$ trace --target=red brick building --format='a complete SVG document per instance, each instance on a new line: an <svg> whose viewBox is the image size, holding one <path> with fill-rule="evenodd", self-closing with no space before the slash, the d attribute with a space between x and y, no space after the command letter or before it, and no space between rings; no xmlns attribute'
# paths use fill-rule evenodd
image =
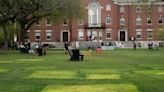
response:
<svg viewBox="0 0 164 92"><path fill-rule="evenodd" d="M29 38L31 42L41 41L42 42L54 42L75 41L91 41L95 42L122 41L129 41L133 40L142 41L157 40L155 35L156 33L154 29L157 29L164 25L164 3L162 2L157 2L153 4L152 8L150 3L141 3L137 2L133 3L127 2L132 0L83 0L85 13L83 19L80 19L71 23L67 20L62 23L64 24L52 24L50 19L43 19L41 20L28 31L29 33Z"/></svg>

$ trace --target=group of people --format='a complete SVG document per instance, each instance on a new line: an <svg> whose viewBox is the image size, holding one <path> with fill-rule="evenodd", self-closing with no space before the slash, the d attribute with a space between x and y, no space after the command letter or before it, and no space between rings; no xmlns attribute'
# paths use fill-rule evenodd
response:
<svg viewBox="0 0 164 92"><path fill-rule="evenodd" d="M35 53L40 56L44 55L45 57L48 47L48 45L46 44L43 45L41 42L38 42L35 46Z"/></svg>
<svg viewBox="0 0 164 92"><path fill-rule="evenodd" d="M30 54L32 53L37 55L40 56L44 55L45 57L46 53L47 49L48 49L48 45L44 45L40 42L37 43L34 48L31 48L31 43L29 42L24 42L26 43L21 43L18 45L18 49L19 48L21 53L27 54L31 53Z"/></svg>
<svg viewBox="0 0 164 92"><path fill-rule="evenodd" d="M148 49L153 51L153 49L154 49L158 50L159 46L157 44L153 44L153 42L151 41L149 42L148 43ZM137 45L135 41L133 41L133 45L134 51L136 50L137 46ZM140 45L139 47L141 47Z"/></svg>
<svg viewBox="0 0 164 92"><path fill-rule="evenodd" d="M18 47L20 50L20 52L26 54L24 53L29 54L29 52L31 48L31 43L29 42L22 43L22 41L19 45L18 43Z"/></svg>

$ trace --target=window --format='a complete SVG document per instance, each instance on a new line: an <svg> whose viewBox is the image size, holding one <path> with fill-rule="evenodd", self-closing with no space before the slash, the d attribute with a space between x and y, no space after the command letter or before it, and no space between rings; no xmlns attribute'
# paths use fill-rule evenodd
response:
<svg viewBox="0 0 164 92"><path fill-rule="evenodd" d="M142 31L138 30L136 30L136 39L141 39L142 37Z"/></svg>
<svg viewBox="0 0 164 92"><path fill-rule="evenodd" d="M106 16L106 22L107 26L109 24L111 24L111 17L110 16Z"/></svg>
<svg viewBox="0 0 164 92"><path fill-rule="evenodd" d="M84 38L84 30L83 29L79 29L78 32L78 38L79 40L83 40Z"/></svg>
<svg viewBox="0 0 164 92"><path fill-rule="evenodd" d="M111 5L110 4L106 4L106 11L111 11Z"/></svg>
<svg viewBox="0 0 164 92"><path fill-rule="evenodd" d="M101 22L101 7L99 3L95 1L96 2L92 2L89 4L88 15L89 13L88 17L89 16L88 18L90 27L91 26L99 26Z"/></svg>
<svg viewBox="0 0 164 92"><path fill-rule="evenodd" d="M80 19L78 21L78 25L84 25L84 21Z"/></svg>
<svg viewBox="0 0 164 92"><path fill-rule="evenodd" d="M123 15L122 15L120 19L120 25L125 25L125 19Z"/></svg>
<svg viewBox="0 0 164 92"><path fill-rule="evenodd" d="M161 14L158 19L158 23L159 25L163 24L163 18Z"/></svg>
<svg viewBox="0 0 164 92"><path fill-rule="evenodd" d="M46 21L46 25L49 26L51 25L51 21L50 18L47 18Z"/></svg>
<svg viewBox="0 0 164 92"><path fill-rule="evenodd" d="M158 12L163 12L163 6L161 4L158 8Z"/></svg>
<svg viewBox="0 0 164 92"><path fill-rule="evenodd" d="M120 6L120 12L125 12L125 7L124 6Z"/></svg>
<svg viewBox="0 0 164 92"><path fill-rule="evenodd" d="M147 19L147 24L150 25L152 24L152 19L149 15Z"/></svg>
<svg viewBox="0 0 164 92"><path fill-rule="evenodd" d="M148 12L152 12L152 5L153 4L149 3L148 8Z"/></svg>
<svg viewBox="0 0 164 92"><path fill-rule="evenodd" d="M68 26L68 20L64 19L63 24L63 26Z"/></svg>
<svg viewBox="0 0 164 92"><path fill-rule="evenodd" d="M98 38L97 31L89 31L87 32L88 38L88 40L91 41L97 41Z"/></svg>
<svg viewBox="0 0 164 92"><path fill-rule="evenodd" d="M148 29L147 32L147 39L152 39L153 37L153 30L152 29Z"/></svg>
<svg viewBox="0 0 164 92"><path fill-rule="evenodd" d="M136 12L141 12L141 7L139 6L136 7Z"/></svg>
<svg viewBox="0 0 164 92"><path fill-rule="evenodd" d="M107 29L106 32L106 39L112 39L112 36L111 29Z"/></svg>
<svg viewBox="0 0 164 92"><path fill-rule="evenodd" d="M52 40L52 30L46 30L46 40Z"/></svg>
<svg viewBox="0 0 164 92"><path fill-rule="evenodd" d="M35 32L35 40L40 40L41 38L41 34L38 30L38 32Z"/></svg>
<svg viewBox="0 0 164 92"><path fill-rule="evenodd" d="M141 17L139 16L137 16L136 21L136 25L141 25Z"/></svg>

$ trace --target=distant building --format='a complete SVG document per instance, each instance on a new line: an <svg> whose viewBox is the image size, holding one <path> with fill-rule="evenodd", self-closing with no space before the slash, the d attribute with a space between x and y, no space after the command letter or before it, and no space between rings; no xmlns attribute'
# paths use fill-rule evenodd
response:
<svg viewBox="0 0 164 92"><path fill-rule="evenodd" d="M153 7L150 7L152 5L148 3L142 3L138 2L143 0L82 0L84 4L85 8L84 6L85 14L84 19L80 19L71 23L67 20L63 21L63 24L52 24L50 19L49 18L41 20L28 31L28 36L30 37L26 37L32 42L38 42L36 41L46 42L55 42L76 41L88 41L98 42L119 41L130 41L132 40L141 41L158 40L156 39L155 30L153 29L158 29L164 25L164 3L162 2L157 2L153 4ZM148 7L144 7L143 9L143 5L147 5ZM130 1L134 1L135 2L130 2ZM151 0L149 1L153 1L155 0Z"/></svg>

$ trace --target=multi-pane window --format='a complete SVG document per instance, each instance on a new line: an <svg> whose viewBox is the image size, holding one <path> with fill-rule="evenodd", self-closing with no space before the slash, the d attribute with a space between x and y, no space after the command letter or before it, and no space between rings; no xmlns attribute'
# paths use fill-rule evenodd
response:
<svg viewBox="0 0 164 92"><path fill-rule="evenodd" d="M120 21L120 25L125 25L125 20L124 16L121 16Z"/></svg>
<svg viewBox="0 0 164 92"><path fill-rule="evenodd" d="M141 7L139 6L136 7L136 12L141 12Z"/></svg>
<svg viewBox="0 0 164 92"><path fill-rule="evenodd" d="M52 40L52 30L46 30L46 40Z"/></svg>
<svg viewBox="0 0 164 92"><path fill-rule="evenodd" d="M148 12L152 12L152 6L150 2L148 5Z"/></svg>
<svg viewBox="0 0 164 92"><path fill-rule="evenodd" d="M64 19L63 24L63 26L68 26L68 20L66 19Z"/></svg>
<svg viewBox="0 0 164 92"><path fill-rule="evenodd" d="M163 12L163 6L161 4L158 8L158 12Z"/></svg>
<svg viewBox="0 0 164 92"><path fill-rule="evenodd" d="M99 26L101 22L101 13L100 15L101 11L101 7L99 3L97 2L92 2L89 4L88 15L89 13L88 17L89 16L88 18L90 26Z"/></svg>
<svg viewBox="0 0 164 92"><path fill-rule="evenodd" d="M158 24L163 24L163 18L161 14L158 19Z"/></svg>
<svg viewBox="0 0 164 92"><path fill-rule="evenodd" d="M142 37L142 31L137 31L136 29L136 39L141 39Z"/></svg>
<svg viewBox="0 0 164 92"><path fill-rule="evenodd" d="M78 25L84 25L84 21L81 19L78 20Z"/></svg>
<svg viewBox="0 0 164 92"><path fill-rule="evenodd" d="M84 30L83 29L79 29L78 32L78 38L79 40L83 40L84 38Z"/></svg>
<svg viewBox="0 0 164 92"><path fill-rule="evenodd" d="M147 39L152 39L153 37L153 31L151 30L147 30Z"/></svg>
<svg viewBox="0 0 164 92"><path fill-rule="evenodd" d="M106 39L112 39L112 33L111 29L107 29L106 32Z"/></svg>
<svg viewBox="0 0 164 92"><path fill-rule="evenodd" d="M120 6L120 12L125 12L125 7L124 6Z"/></svg>
<svg viewBox="0 0 164 92"><path fill-rule="evenodd" d="M106 4L106 11L111 11L111 5L110 4Z"/></svg>
<svg viewBox="0 0 164 92"><path fill-rule="evenodd" d="M35 40L40 40L41 38L41 33L38 31L36 31L35 34Z"/></svg>
<svg viewBox="0 0 164 92"><path fill-rule="evenodd" d="M106 24L111 24L111 17L110 16L106 16Z"/></svg>
<svg viewBox="0 0 164 92"><path fill-rule="evenodd" d="M151 16L148 16L147 19L147 24L150 25L152 24L152 20Z"/></svg>
<svg viewBox="0 0 164 92"><path fill-rule="evenodd" d="M142 21L140 16L137 16L136 19L136 25L141 25Z"/></svg>
<svg viewBox="0 0 164 92"><path fill-rule="evenodd" d="M46 25L49 26L51 25L51 20L52 19L48 18L46 20Z"/></svg>

